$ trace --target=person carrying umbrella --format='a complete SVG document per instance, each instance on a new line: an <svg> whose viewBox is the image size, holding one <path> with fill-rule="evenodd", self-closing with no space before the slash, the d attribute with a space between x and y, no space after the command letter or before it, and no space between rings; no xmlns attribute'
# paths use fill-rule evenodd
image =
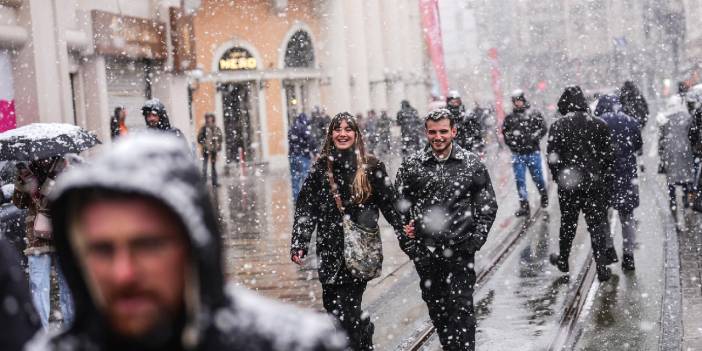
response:
<svg viewBox="0 0 702 351"><path fill-rule="evenodd" d="M15 160L18 169L12 201L16 207L29 210L26 219L26 251L30 288L32 299L44 327L48 328L51 322L71 323L73 316L73 304L70 292L61 271L56 263L52 229L50 224L51 218L47 197L53 187L55 178L69 166L80 159L71 155L91 147L100 142L94 135L77 126L65 124L43 124L37 123L0 133L0 160Z"/></svg>

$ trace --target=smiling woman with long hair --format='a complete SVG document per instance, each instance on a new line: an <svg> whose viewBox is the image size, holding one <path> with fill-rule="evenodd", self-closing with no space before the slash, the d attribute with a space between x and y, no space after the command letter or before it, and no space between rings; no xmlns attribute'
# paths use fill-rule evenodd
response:
<svg viewBox="0 0 702 351"><path fill-rule="evenodd" d="M376 158L366 153L363 136L355 119L351 114L344 112L336 115L329 125L321 154L304 182L296 203L291 250L292 261L300 265L306 255L313 232L317 231L317 254L319 262L318 272L323 292L323 303L326 310L336 316L347 333L353 350L373 350L372 339L374 328L369 316L362 316L361 301L368 281L353 276L345 265L343 256L344 244L343 218L336 205L327 172L330 159L334 182L337 186L345 213L355 223L366 228L378 228L379 211L393 227L402 247L406 245L408 239L403 235L401 218L394 207L396 195L383 163Z"/></svg>

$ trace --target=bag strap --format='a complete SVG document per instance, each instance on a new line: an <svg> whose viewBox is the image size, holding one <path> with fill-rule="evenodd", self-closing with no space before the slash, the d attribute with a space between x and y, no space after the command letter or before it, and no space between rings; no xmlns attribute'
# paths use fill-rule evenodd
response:
<svg viewBox="0 0 702 351"><path fill-rule="evenodd" d="M338 190L338 186L334 180L333 173L333 163L331 159L327 158L327 175L331 188L332 194L334 198L336 205L343 217L344 215L344 208L342 203L340 194Z"/></svg>

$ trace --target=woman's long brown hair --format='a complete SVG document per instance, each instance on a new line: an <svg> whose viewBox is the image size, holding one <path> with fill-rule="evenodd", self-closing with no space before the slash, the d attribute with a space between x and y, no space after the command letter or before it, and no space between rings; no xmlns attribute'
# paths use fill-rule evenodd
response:
<svg viewBox="0 0 702 351"><path fill-rule="evenodd" d="M372 191L372 188L366 172L367 164L367 158L363 136L356 120L349 112L341 112L332 119L328 127L323 148L320 157L327 160L332 154L334 147L332 136L334 129L340 127L342 121L346 121L350 128L355 132L355 139L353 148L356 158L357 167L352 186L352 194L353 202L357 204L363 203L369 199Z"/></svg>

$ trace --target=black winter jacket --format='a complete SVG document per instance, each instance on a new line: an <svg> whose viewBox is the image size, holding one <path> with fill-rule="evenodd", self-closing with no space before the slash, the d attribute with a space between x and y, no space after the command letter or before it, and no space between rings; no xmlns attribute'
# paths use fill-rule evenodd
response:
<svg viewBox="0 0 702 351"><path fill-rule="evenodd" d="M461 112L458 116L454 116L458 133L455 139L456 143L464 149L469 151L480 152L484 147L485 143L483 139L482 127L480 122L475 115L464 113L466 112Z"/></svg>
<svg viewBox="0 0 702 351"><path fill-rule="evenodd" d="M149 197L169 208L182 224L189 241L189 260L195 281L187 280L191 304L181 322L162 332L172 335L163 345L155 345L153 349L176 350L293 350L344 350L345 338L335 328L331 318L265 299L232 284L226 286L223 272L221 234L218 225L217 216L199 170L185 144L177 138L161 133L127 137L89 165L80 165L60 175L52 194L52 221L58 258L75 301L75 320L71 326L57 335L41 333L32 341L28 350L135 350L139 348L111 332L109 325L98 309L86 282L69 233L71 208L79 204L70 201L93 189L104 189L128 196L137 195Z"/></svg>
<svg viewBox="0 0 702 351"><path fill-rule="evenodd" d="M319 280L324 284L342 284L352 282L356 280L346 268L343 259L343 238L342 217L334 201L327 175L327 158L319 157L303 184L296 204L291 244L291 255L300 250L307 252L313 232L317 231L316 250L319 262ZM372 156L368 156L367 173L372 189L372 196L364 204L354 204L351 200L351 188L356 170L355 156L353 152L334 153L333 169L334 179L337 184L346 212L354 222L368 228L377 228L380 211L394 229L402 248L406 247L408 240L403 233L401 217L395 208L396 192L387 174L384 164Z"/></svg>
<svg viewBox="0 0 702 351"><path fill-rule="evenodd" d="M488 171L477 155L462 148L454 142L450 157L441 163L434 157L431 149L415 153L402 163L397 175L396 184L400 198L401 207L406 223L414 219L416 238L425 245L450 247L458 249L466 249L473 253L481 248L485 241L496 216L498 207Z"/></svg>
<svg viewBox="0 0 702 351"><path fill-rule="evenodd" d="M609 192L613 181L614 153L611 142L611 132L604 121L591 115L585 111L574 111L556 120L552 125L549 131L547 148L549 168L559 187L572 190L579 189L589 189Z"/></svg>
<svg viewBox="0 0 702 351"><path fill-rule="evenodd" d="M0 301L4 302L0 310L0 346L0 350L22 350L25 344L41 326L30 296L29 286L26 280L25 273L15 249L6 239L0 239Z"/></svg>
<svg viewBox="0 0 702 351"><path fill-rule="evenodd" d="M527 109L515 110L505 118L502 131L505 143L514 154L530 154L540 150L540 140L546 135L547 131L546 125L543 117L541 113L537 111L530 111Z"/></svg>

